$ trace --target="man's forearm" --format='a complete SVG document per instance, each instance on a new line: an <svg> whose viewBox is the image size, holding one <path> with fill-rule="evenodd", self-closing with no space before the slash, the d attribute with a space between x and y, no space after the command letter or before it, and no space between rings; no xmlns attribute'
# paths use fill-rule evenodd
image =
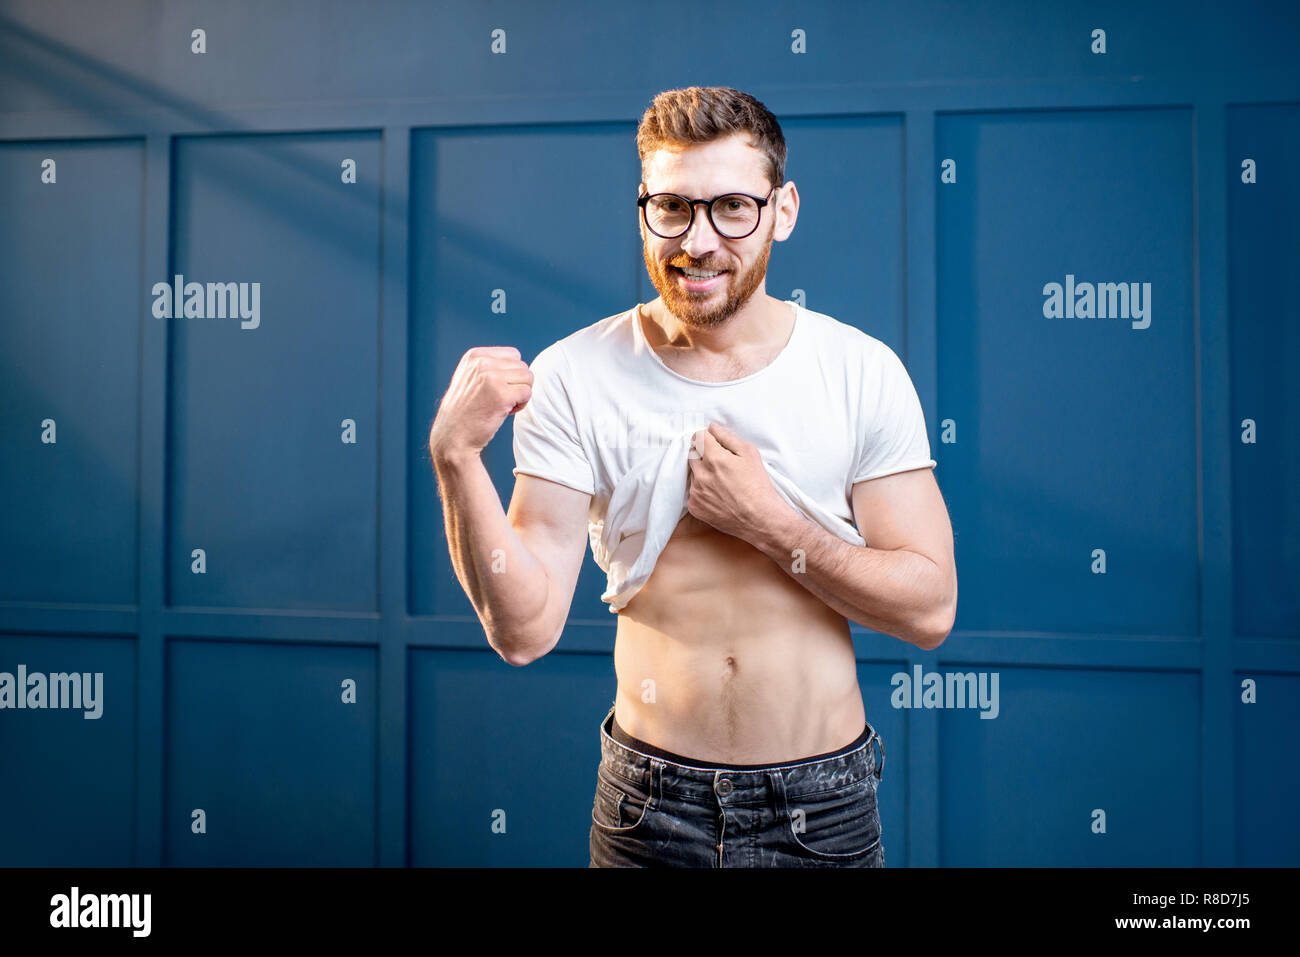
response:
<svg viewBox="0 0 1300 957"><path fill-rule="evenodd" d="M484 628L490 645L509 663L525 663L546 650L545 645L550 636L536 633L537 623L543 621L548 601L549 581L545 567L533 557L509 523L491 478L478 455L455 457L437 456L433 461L444 518L444 525L453 567Z"/></svg>
<svg viewBox="0 0 1300 957"><path fill-rule="evenodd" d="M826 604L854 622L927 649L934 647L947 635L947 615L952 599L951 588L940 568L926 556L907 550L884 550L850 544L790 508L757 536L754 546L770 558L790 576Z"/></svg>

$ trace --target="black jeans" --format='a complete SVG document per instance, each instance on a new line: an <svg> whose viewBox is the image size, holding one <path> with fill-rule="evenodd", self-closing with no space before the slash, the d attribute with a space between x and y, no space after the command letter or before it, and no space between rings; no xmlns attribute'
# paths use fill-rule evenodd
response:
<svg viewBox="0 0 1300 957"><path fill-rule="evenodd" d="M614 711L612 706L601 725L602 760L598 768L590 834L590 867L885 867L882 833L876 795L884 764L884 744L869 723L865 725L866 741L846 753L819 760L805 759L753 770L734 770L683 765L624 746L610 735ZM876 765L873 741L880 746L880 765Z"/></svg>

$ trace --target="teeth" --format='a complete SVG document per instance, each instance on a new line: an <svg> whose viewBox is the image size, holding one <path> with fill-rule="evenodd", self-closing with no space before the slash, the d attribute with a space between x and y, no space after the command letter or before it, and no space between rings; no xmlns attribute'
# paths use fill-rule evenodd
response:
<svg viewBox="0 0 1300 957"><path fill-rule="evenodd" d="M683 269L684 274L689 278L694 279L708 279L720 274L720 272L703 272L687 269Z"/></svg>

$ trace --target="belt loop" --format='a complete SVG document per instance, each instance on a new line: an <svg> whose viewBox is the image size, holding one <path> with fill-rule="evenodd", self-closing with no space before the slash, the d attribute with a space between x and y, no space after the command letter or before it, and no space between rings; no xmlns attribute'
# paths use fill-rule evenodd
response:
<svg viewBox="0 0 1300 957"><path fill-rule="evenodd" d="M779 816L786 814L787 806L787 798L784 779L780 770L768 770L766 774L771 789L775 796L775 810Z"/></svg>
<svg viewBox="0 0 1300 957"><path fill-rule="evenodd" d="M878 783L882 779L885 760L885 754L883 741L873 727L872 732L872 740L874 740L880 751L880 759L875 772Z"/></svg>
<svg viewBox="0 0 1300 957"><path fill-rule="evenodd" d="M662 784L662 778L665 762L659 758L650 756L650 806L652 810L656 810L661 806L663 789Z"/></svg>

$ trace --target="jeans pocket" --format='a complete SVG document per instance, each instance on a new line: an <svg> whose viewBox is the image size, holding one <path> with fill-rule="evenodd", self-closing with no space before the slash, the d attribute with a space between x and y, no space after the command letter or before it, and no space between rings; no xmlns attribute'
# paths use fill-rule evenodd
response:
<svg viewBox="0 0 1300 957"><path fill-rule="evenodd" d="M598 772L592 816L593 824L604 831L612 833L628 833L644 822L649 805L649 794L631 782L615 776L602 767Z"/></svg>
<svg viewBox="0 0 1300 957"><path fill-rule="evenodd" d="M786 815L790 839L800 853L815 860L845 863L862 858L876 851L881 841L881 823L878 811L874 777L869 777L853 785L833 792L786 798Z"/></svg>

